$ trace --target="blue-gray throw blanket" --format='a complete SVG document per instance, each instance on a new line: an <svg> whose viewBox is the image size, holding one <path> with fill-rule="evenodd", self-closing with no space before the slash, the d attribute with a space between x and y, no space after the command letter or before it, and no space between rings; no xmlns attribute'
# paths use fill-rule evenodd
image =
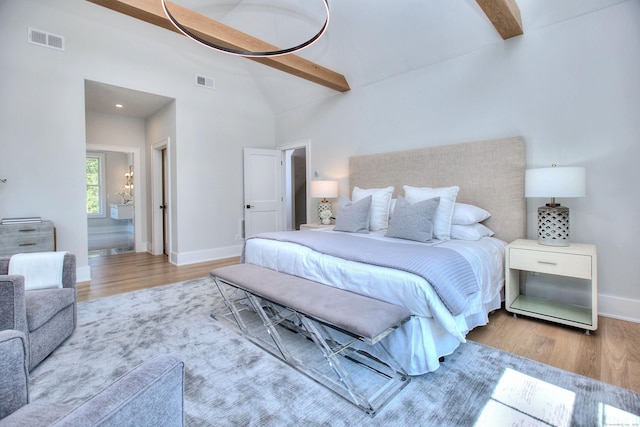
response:
<svg viewBox="0 0 640 427"><path fill-rule="evenodd" d="M261 233L248 238L260 238L293 243L305 246L318 252L347 260L402 270L419 276L428 281L449 311L454 315L460 314L468 305L467 297L480 289L473 271L468 261L456 251L446 248L389 242L355 236L349 234L312 231L286 231Z"/></svg>

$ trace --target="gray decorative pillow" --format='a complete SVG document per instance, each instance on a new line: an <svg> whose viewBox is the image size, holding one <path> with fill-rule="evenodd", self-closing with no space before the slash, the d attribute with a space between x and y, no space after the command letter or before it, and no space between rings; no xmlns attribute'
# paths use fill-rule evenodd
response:
<svg viewBox="0 0 640 427"><path fill-rule="evenodd" d="M390 220L388 231L384 237L392 237L423 242L431 241L433 237L433 220L440 201L439 197L429 199L411 204L401 196L398 196L394 212Z"/></svg>
<svg viewBox="0 0 640 427"><path fill-rule="evenodd" d="M338 207L338 213L336 217L336 223L334 229L336 231L364 233L369 233L369 218L372 200L372 196L370 195L356 202L354 202L343 196L340 197Z"/></svg>

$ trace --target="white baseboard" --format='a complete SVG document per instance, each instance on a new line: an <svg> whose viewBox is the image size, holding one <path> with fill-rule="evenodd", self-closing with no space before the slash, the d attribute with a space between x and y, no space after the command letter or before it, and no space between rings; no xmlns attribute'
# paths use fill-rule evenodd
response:
<svg viewBox="0 0 640 427"><path fill-rule="evenodd" d="M91 275L90 266L87 266L83 267L77 267L76 270L76 282L86 282L91 281Z"/></svg>
<svg viewBox="0 0 640 427"><path fill-rule="evenodd" d="M602 316L639 323L640 323L640 300L635 300L608 295L598 294L598 314Z"/></svg>
<svg viewBox="0 0 640 427"><path fill-rule="evenodd" d="M230 246L200 251L196 251L185 253L172 253L170 257L170 262L178 266L211 261L221 259L240 256L242 249L242 245Z"/></svg>

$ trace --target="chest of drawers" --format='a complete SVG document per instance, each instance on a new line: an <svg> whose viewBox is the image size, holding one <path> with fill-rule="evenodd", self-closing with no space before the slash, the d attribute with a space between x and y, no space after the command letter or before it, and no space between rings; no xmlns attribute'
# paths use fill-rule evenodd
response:
<svg viewBox="0 0 640 427"><path fill-rule="evenodd" d="M52 221L41 221L43 222L15 224L4 224L0 225L0 255L11 255L17 253L55 251L55 241L54 226Z"/></svg>

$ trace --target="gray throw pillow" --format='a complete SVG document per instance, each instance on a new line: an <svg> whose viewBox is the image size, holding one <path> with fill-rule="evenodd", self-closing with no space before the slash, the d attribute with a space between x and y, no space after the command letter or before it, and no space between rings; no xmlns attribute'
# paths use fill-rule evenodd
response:
<svg viewBox="0 0 640 427"><path fill-rule="evenodd" d="M369 233L369 218L372 200L372 196L370 195L356 202L353 202L344 196L340 196L338 207L338 213L336 217L336 223L334 229L336 231L364 233Z"/></svg>
<svg viewBox="0 0 640 427"><path fill-rule="evenodd" d="M392 237L423 242L431 241L433 237L433 219L439 204L440 198L438 197L411 204L401 196L398 196L395 208L391 217L388 230L385 237Z"/></svg>

